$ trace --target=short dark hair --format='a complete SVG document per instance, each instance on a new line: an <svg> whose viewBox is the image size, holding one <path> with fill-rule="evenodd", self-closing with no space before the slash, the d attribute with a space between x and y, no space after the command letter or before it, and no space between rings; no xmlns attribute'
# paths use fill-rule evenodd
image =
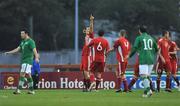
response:
<svg viewBox="0 0 180 106"><path fill-rule="evenodd" d="M147 26L143 25L139 27L140 32L143 33L147 32Z"/></svg>
<svg viewBox="0 0 180 106"><path fill-rule="evenodd" d="M105 35L104 34L104 29L103 31L102 29L98 31L98 35L101 36Z"/></svg>
<svg viewBox="0 0 180 106"><path fill-rule="evenodd" d="M162 32L162 36L164 36L169 32L167 30L163 30Z"/></svg>
<svg viewBox="0 0 180 106"><path fill-rule="evenodd" d="M23 31L27 34L29 34L29 30L26 28L22 28L21 31Z"/></svg>

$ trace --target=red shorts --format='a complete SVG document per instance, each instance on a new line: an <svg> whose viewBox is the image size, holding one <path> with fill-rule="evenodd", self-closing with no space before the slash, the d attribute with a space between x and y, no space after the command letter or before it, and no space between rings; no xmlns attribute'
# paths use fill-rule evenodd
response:
<svg viewBox="0 0 180 106"><path fill-rule="evenodd" d="M92 62L91 67L91 71L94 72L104 72L105 66L105 62Z"/></svg>
<svg viewBox="0 0 180 106"><path fill-rule="evenodd" d="M164 68L165 70L166 71L170 71L170 73L172 69L171 64L171 62L170 61L166 61L165 64L160 61L158 61L157 65L158 63L157 70L158 68L158 73L162 73L163 71Z"/></svg>
<svg viewBox="0 0 180 106"><path fill-rule="evenodd" d="M90 56L82 56L80 68L81 71L89 71L90 69L91 60Z"/></svg>
<svg viewBox="0 0 180 106"><path fill-rule="evenodd" d="M172 69L171 72L172 74L176 74L177 72L177 60L175 59L171 59L171 65Z"/></svg>
<svg viewBox="0 0 180 106"><path fill-rule="evenodd" d="M124 75L127 67L128 62L118 62L117 73L117 75Z"/></svg>

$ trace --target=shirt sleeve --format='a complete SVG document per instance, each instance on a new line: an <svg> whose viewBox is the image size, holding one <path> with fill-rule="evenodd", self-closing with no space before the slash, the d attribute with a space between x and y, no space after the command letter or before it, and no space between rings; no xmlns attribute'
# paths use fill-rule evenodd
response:
<svg viewBox="0 0 180 106"><path fill-rule="evenodd" d="M35 43L33 40L30 42L30 47L33 51L34 48L36 48Z"/></svg>
<svg viewBox="0 0 180 106"><path fill-rule="evenodd" d="M92 39L88 45L88 47L91 47L94 43L94 38L93 41Z"/></svg>

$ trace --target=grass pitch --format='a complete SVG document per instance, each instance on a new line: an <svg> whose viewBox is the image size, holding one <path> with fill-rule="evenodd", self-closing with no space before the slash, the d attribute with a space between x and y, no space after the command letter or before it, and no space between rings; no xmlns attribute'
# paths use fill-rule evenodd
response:
<svg viewBox="0 0 180 106"><path fill-rule="evenodd" d="M14 95L12 90L0 90L0 106L179 106L180 104L180 94L177 90L173 90L173 92L172 93L168 93L163 91L159 93L155 93L149 98L142 98L142 95L143 91L141 90L136 90L132 92L128 93L115 93L114 90L101 90L98 92L81 92L81 90L38 90L35 95L29 95L26 90L22 91L22 94L18 95Z"/></svg>

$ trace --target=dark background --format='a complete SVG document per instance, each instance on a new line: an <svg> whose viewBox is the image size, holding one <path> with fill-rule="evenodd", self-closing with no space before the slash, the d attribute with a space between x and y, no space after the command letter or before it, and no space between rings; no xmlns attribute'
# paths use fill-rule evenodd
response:
<svg viewBox="0 0 180 106"><path fill-rule="evenodd" d="M29 28L29 20L33 17L33 36L31 35L36 42L37 48L41 51L58 51L64 49L70 49L74 48L74 23L75 5L74 7L75 0L0 0L0 49L1 51L13 49L13 48L17 47L20 41L20 31L23 26ZM150 34L155 35L160 34L162 30L166 29L177 33L180 32L180 0L79 0L79 47L82 48L84 36L82 32L85 25L84 21L89 19L90 14L92 13L97 21L95 24L95 27L99 20L107 20L111 23L112 21L113 25L112 30L117 32L124 27L128 32L128 39L133 43L136 36L137 30L138 25L144 24L148 26L148 30ZM179 46L179 37L176 37L175 41L176 40ZM97 30L101 28L102 27L97 27ZM109 31L105 30L107 32Z"/></svg>

